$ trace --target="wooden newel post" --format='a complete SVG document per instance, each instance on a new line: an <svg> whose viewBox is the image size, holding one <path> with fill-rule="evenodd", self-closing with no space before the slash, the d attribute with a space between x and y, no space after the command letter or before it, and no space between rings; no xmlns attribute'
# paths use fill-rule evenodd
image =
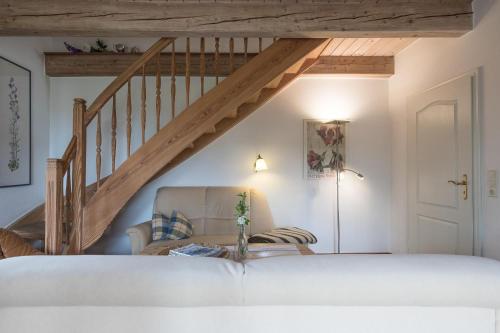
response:
<svg viewBox="0 0 500 333"><path fill-rule="evenodd" d="M85 203L86 179L86 131L85 120L86 104L85 99L77 98L74 100L73 119L73 134L76 138L76 149L75 158L73 162L73 227L71 240L69 250L70 254L82 254L82 248L83 216L83 211Z"/></svg>
<svg viewBox="0 0 500 333"><path fill-rule="evenodd" d="M63 161L59 159L47 159L46 180L46 193L45 216L45 253L51 255L57 255L62 253L62 234L63 212Z"/></svg>

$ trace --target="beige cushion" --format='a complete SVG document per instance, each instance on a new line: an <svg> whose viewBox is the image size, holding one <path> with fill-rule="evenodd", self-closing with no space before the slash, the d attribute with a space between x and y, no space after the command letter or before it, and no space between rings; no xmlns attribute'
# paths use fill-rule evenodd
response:
<svg viewBox="0 0 500 333"><path fill-rule="evenodd" d="M199 236L193 236L189 238L185 239L177 240L169 240L155 241L151 243L145 247L141 254L146 255L167 255L170 249L194 243L210 245L228 245L235 244L237 240L237 235L201 235Z"/></svg>
<svg viewBox="0 0 500 333"><path fill-rule="evenodd" d="M234 214L233 210L238 200L237 194L241 192L245 192L249 193L249 202L251 207L251 193L250 189L242 187L163 187L158 189L154 204L154 212L169 216L173 210L177 210L183 214L190 220L193 225L193 235L226 235L230 234L235 235L238 231L234 218ZM250 218L252 218L252 207L250 209Z"/></svg>

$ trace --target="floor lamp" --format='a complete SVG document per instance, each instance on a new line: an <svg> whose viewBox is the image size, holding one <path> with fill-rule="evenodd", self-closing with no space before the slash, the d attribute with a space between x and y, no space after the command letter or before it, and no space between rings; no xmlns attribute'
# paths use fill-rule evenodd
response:
<svg viewBox="0 0 500 333"><path fill-rule="evenodd" d="M334 162L336 177L336 223L337 245L336 253L341 254L340 237L340 198L340 191L339 187L340 179L340 174L343 172L350 172L356 175L360 179L364 179L364 176L359 171L352 169L343 167L343 160L340 160L339 149L340 144L343 142L343 133L341 133L340 125L349 123L346 121L335 120L328 123L336 125L336 132L338 136L335 142L335 164Z"/></svg>

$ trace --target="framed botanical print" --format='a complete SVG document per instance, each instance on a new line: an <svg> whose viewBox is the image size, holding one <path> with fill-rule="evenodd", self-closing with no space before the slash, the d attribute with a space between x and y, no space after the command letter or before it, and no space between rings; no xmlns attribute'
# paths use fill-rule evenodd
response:
<svg viewBox="0 0 500 333"><path fill-rule="evenodd" d="M336 169L343 170L345 163L345 152L346 154L345 138L346 122L342 121L326 123L316 120L304 120L304 177L307 179L315 179L336 176Z"/></svg>
<svg viewBox="0 0 500 333"><path fill-rule="evenodd" d="M0 57L0 187L6 187L27 185L31 184L31 71L7 59Z"/></svg>

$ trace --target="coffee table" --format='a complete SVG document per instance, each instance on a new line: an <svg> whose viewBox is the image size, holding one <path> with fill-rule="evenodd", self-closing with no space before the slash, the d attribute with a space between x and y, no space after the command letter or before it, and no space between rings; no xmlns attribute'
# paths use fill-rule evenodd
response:
<svg viewBox="0 0 500 333"><path fill-rule="evenodd" d="M249 260L262 258L279 256L302 255L311 255L316 254L305 245L301 244L283 244L261 243L250 243L248 252L246 260ZM148 251L143 251L140 255L169 255L170 248L166 246L157 246L159 247L149 248ZM234 252L235 245L222 245L225 247L233 254ZM235 256L231 255L232 259Z"/></svg>
<svg viewBox="0 0 500 333"><path fill-rule="evenodd" d="M282 256L299 255L312 255L315 253L306 246L302 244L284 244L276 243L278 244L268 243L251 243L248 247L248 252L245 260L259 259L261 258ZM231 254L231 258L234 258L235 246L231 245L232 246L225 246L229 250Z"/></svg>

